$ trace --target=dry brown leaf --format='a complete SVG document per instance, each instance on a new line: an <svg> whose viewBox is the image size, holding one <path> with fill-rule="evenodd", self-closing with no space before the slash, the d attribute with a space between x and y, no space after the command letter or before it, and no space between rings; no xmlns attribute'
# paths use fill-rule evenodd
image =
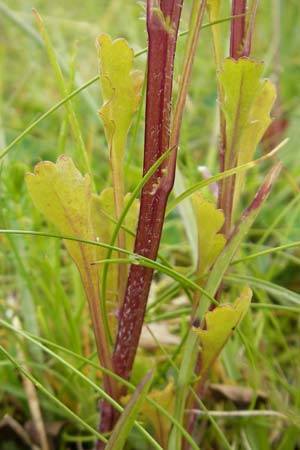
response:
<svg viewBox="0 0 300 450"><path fill-rule="evenodd" d="M140 346L148 350L153 349L158 347L158 343L163 346L170 345L179 345L180 341L180 337L170 333L168 326L168 322L158 322L160 323L155 323L143 326L142 333L140 341Z"/></svg>
<svg viewBox="0 0 300 450"><path fill-rule="evenodd" d="M261 390L256 391L252 388L243 386L235 385L210 384L209 389L213 396L219 398L223 398L231 401L237 404L242 405L249 405L253 400L256 396L258 400L266 400L268 396L267 397L267 393Z"/></svg>

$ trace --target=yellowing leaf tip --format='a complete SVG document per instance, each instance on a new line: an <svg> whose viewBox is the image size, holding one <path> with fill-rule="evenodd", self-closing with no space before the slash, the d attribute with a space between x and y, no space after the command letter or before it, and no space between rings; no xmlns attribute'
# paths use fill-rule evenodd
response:
<svg viewBox="0 0 300 450"><path fill-rule="evenodd" d="M97 47L99 51L104 50L110 48L114 50L119 47L120 51L122 52L126 51L131 57L132 62L134 58L134 53L133 48L131 48L125 38L118 38L114 40L112 40L110 36L107 34L100 34L96 40L96 47Z"/></svg>

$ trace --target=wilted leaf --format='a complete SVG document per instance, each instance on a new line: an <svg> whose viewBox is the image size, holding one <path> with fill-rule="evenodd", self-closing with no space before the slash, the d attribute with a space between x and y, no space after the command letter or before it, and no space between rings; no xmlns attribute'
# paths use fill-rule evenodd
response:
<svg viewBox="0 0 300 450"><path fill-rule="evenodd" d="M258 400L266 400L267 396L266 392L262 391L261 390L257 391L249 387L234 385L214 384L210 384L209 389L215 398L224 398L229 400L239 405L245 406L251 404L251 403L255 397Z"/></svg>
<svg viewBox="0 0 300 450"><path fill-rule="evenodd" d="M243 290L239 298L235 301L233 305L220 305L213 310L206 313L204 317L205 321L205 329L199 328L194 328L194 331L200 336L201 354L201 367L200 376L203 377L205 376L224 346L234 330L240 323L247 311L252 297L252 292L250 288L246 286Z"/></svg>
<svg viewBox="0 0 300 450"><path fill-rule="evenodd" d="M132 70L134 54L132 50L124 39L118 39L114 41L107 35L102 34L97 40L97 44L99 63L100 79L104 103L100 111L100 115L104 123L106 136L111 151L117 153L117 157L122 161L128 131L134 114L138 107L141 98L140 93L143 80L142 72L136 70Z"/></svg>
<svg viewBox="0 0 300 450"><path fill-rule="evenodd" d="M269 126L264 135L262 139L262 143L265 151L267 153L273 150L282 140L288 126L288 120L283 115L280 109L276 107L276 111L274 111L274 116L276 117L273 121Z"/></svg>
<svg viewBox="0 0 300 450"><path fill-rule="evenodd" d="M221 106L225 117L226 125L226 140L225 163L225 170L252 160L256 148L266 130L271 123L270 112L276 99L276 90L274 85L268 80L261 80L262 71L264 67L262 63L251 60L247 58L240 58L236 60L227 57L224 64L224 70L220 72L218 77L224 93L223 100ZM242 188L244 174L236 174L236 183L234 204L236 204Z"/></svg>
<svg viewBox="0 0 300 450"><path fill-rule="evenodd" d="M205 199L201 193L195 193L192 197L198 232L198 269L197 271L198 275L204 274L209 269L224 246L226 242L225 238L222 234L218 234L218 232L221 228L224 222L224 215L222 211L217 209L213 203Z"/></svg>
<svg viewBox="0 0 300 450"><path fill-rule="evenodd" d="M179 345L181 341L180 336L173 334L169 331L168 322L160 322L158 323L154 323L143 326L142 332L139 344L142 348L149 350L153 350L153 349L157 348L159 342L162 346L171 345Z"/></svg>

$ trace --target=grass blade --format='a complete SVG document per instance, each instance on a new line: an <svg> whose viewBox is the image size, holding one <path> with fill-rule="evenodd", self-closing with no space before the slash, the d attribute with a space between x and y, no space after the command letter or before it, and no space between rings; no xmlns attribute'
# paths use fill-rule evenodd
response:
<svg viewBox="0 0 300 450"><path fill-rule="evenodd" d="M220 254L211 272L206 285L206 289L210 295L214 296L235 253L257 216L265 200L269 194L275 180L281 169L281 164L277 164L269 173L250 206L248 207L235 228L222 252ZM192 330L190 330L183 354L180 370L177 382L178 392L176 399L175 416L178 421L183 422L185 403L188 391L188 386L190 383L193 375L199 340ZM180 450L181 443L181 439L178 434L178 430L173 429L171 435L169 446L169 450ZM209 306L208 298L202 297L197 309L194 317L201 319Z"/></svg>
<svg viewBox="0 0 300 450"><path fill-rule="evenodd" d="M51 393L34 377L30 373L11 355L5 349L5 348L0 345L0 352L28 379L32 382L34 386L49 398L55 403L71 417L83 427L91 433L98 439L105 443L107 442L106 438L99 433L95 430L87 423L72 411Z"/></svg>
<svg viewBox="0 0 300 450"><path fill-rule="evenodd" d="M128 436L134 424L134 422L147 395L153 380L154 371L152 371L146 375L135 391L132 395L130 399L118 421L114 428L109 440L104 450L122 450ZM161 446L156 443L151 444L157 449L161 449Z"/></svg>

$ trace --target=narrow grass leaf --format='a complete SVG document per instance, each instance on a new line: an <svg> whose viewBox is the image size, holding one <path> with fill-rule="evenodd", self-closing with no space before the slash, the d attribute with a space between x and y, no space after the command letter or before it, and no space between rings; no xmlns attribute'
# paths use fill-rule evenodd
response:
<svg viewBox="0 0 300 450"><path fill-rule="evenodd" d="M113 430L113 431L105 448L105 450L122 450L125 444L127 438L131 430L143 404L152 383L153 379L154 372L152 371L148 374L147 374L131 396L123 412ZM156 446L152 444L154 448L162 450L162 447L155 442Z"/></svg>
<svg viewBox="0 0 300 450"><path fill-rule="evenodd" d="M57 84L60 91L61 96L66 96L68 93L68 87L66 82L53 46L51 40L44 23L41 17L37 11L33 8L35 19L45 45L51 67ZM77 150L76 158L81 167L86 171L91 173L89 160L85 144L83 138L79 122L71 102L66 102L65 105L68 117L76 144Z"/></svg>
<svg viewBox="0 0 300 450"><path fill-rule="evenodd" d="M166 216L170 214L177 205L190 196L195 192L207 186L212 183L219 181L231 176L250 169L263 162L273 157L283 146L287 144L288 140L289 139L285 139L269 153L257 159L217 174L207 179L201 181L195 184L189 188L173 200L170 203L167 209Z"/></svg>
<svg viewBox="0 0 300 450"><path fill-rule="evenodd" d="M214 296L234 255L242 241L252 225L262 207L265 200L268 196L275 180L281 169L281 165L277 164L268 174L250 206L248 207L235 228L227 243L219 255L208 278L205 288L210 295ZM178 392L176 399L175 416L178 421L182 421L184 416L184 409L186 397L188 392L187 386L191 381L193 374L197 352L198 341L199 337L191 330L188 335L183 355L177 382ZM208 299L202 296L194 316L201 320L210 305ZM177 431L174 429L168 448L170 450L180 450L180 443Z"/></svg>
<svg viewBox="0 0 300 450"><path fill-rule="evenodd" d="M136 387L106 368L94 363L88 359L52 342L47 341L44 339L30 334L15 328L14 326L0 318L0 325L12 331L17 334L22 336L39 347L44 351L62 364L83 380L111 404L117 411L122 412L123 408L102 389L89 378L78 370L77 368L73 366L66 360L40 342L47 342L47 344L76 358L99 369L121 383L123 383L129 388L133 390ZM193 439L179 422L166 410L152 399L146 396L146 401L155 406L157 410L169 420L180 432L190 444L194 450L200 450ZM153 439L145 429L137 422L134 423L136 427L151 444L153 444Z"/></svg>
<svg viewBox="0 0 300 450"><path fill-rule="evenodd" d="M27 127L14 139L9 143L9 145L4 148L0 154L0 160L6 156L16 145L20 142L34 129L41 123L49 117L63 105L88 87L95 83L99 78L98 74L79 87L63 98L55 104Z"/></svg>
<svg viewBox="0 0 300 450"><path fill-rule="evenodd" d="M300 241L296 241L291 243L280 245L282 246L268 248L264 250L260 251L256 253L253 253L242 258L236 259L231 263L231 265L235 265L258 257L268 255L292 248L296 247L300 247Z"/></svg>
<svg viewBox="0 0 300 450"><path fill-rule="evenodd" d="M61 410L63 410L74 420L84 428L91 433L97 438L106 443L107 442L106 438L99 433L95 430L87 423L59 400L50 392L34 377L8 352L0 344L0 351L21 373L33 383L35 387L39 390L45 395L52 401L59 406Z"/></svg>
<svg viewBox="0 0 300 450"><path fill-rule="evenodd" d="M300 296L299 294L281 286L275 283L247 275L231 274L226 276L226 280L236 283L247 283L254 288L263 290L269 294L282 304L287 304L291 303L295 304L299 306L300 304Z"/></svg>
<svg viewBox="0 0 300 450"><path fill-rule="evenodd" d="M220 12L221 0L207 0L206 6L209 19L211 25L211 29L213 40L214 52L217 70L221 70L221 61L222 59L221 54L220 33L218 24L219 20Z"/></svg>

